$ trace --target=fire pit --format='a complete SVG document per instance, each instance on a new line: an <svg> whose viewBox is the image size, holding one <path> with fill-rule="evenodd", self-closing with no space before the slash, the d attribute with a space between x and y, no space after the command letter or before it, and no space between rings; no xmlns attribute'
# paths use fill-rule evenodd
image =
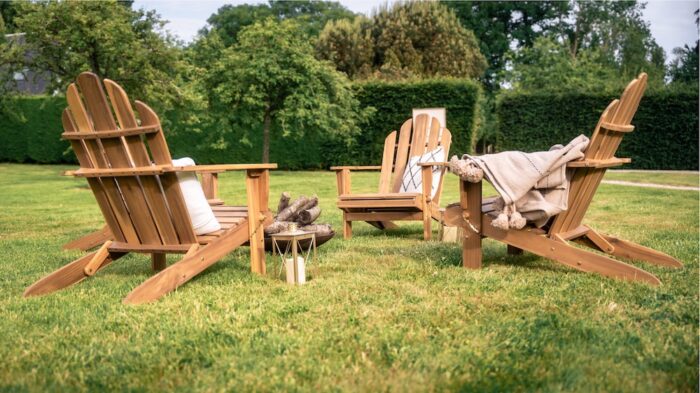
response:
<svg viewBox="0 0 700 393"><path fill-rule="evenodd" d="M321 213L321 209L318 203L318 197L314 196L310 197L302 196L291 202L291 197L289 192L283 192L280 198L277 211L274 222L265 229L265 249L270 253L272 249L272 241L270 235L285 231L291 227L295 227L302 231L315 233L317 247L323 244L334 237L335 233L329 224L315 223ZM307 247L311 239L306 239L299 242L302 247ZM283 243L279 246L286 246Z"/></svg>

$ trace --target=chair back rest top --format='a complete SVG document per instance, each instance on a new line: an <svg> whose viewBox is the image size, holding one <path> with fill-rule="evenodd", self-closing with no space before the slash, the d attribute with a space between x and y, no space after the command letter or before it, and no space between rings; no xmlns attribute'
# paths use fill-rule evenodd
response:
<svg viewBox="0 0 700 393"><path fill-rule="evenodd" d="M172 161L158 117L152 109L142 102L136 101L135 105L140 122L137 118L127 95L117 83L107 79L102 83L96 74L86 72L79 75L76 82L69 86L66 93L68 104L62 115L65 138L69 140L82 169L109 170L128 168L144 168L156 165L171 166ZM133 245L176 245L191 244L197 241L176 176L171 172L157 174L127 173L116 175L88 177L88 181L106 221L116 240Z"/></svg>
<svg viewBox="0 0 700 393"><path fill-rule="evenodd" d="M393 131L387 136L385 140L379 188L379 193L399 193L403 175L410 158L418 156L442 146L445 152L445 157L448 157L451 140L451 133L447 128L441 127L439 120L424 113L416 117L415 125L412 119L406 120L401 127L399 132ZM433 200L438 204L441 193L444 172L444 168L440 175L439 187Z"/></svg>
<svg viewBox="0 0 700 393"><path fill-rule="evenodd" d="M625 134L632 131L631 122L636 112L647 85L647 73L641 73L638 77L629 83L619 99L614 99L602 113L591 137L590 143L584 155L584 160L593 160L602 161L616 158L615 154ZM598 168L581 167L575 169L570 186L567 212L563 212L556 216L550 228L549 234L565 233L576 230L581 224L583 218L607 169L606 167Z"/></svg>

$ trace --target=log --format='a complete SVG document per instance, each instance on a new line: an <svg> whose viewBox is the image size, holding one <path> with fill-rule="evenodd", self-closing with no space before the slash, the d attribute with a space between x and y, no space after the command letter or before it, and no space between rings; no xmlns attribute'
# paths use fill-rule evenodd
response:
<svg viewBox="0 0 700 393"><path fill-rule="evenodd" d="M278 215L285 209L289 206L290 196L289 192L283 192L280 197L279 204L278 203L277 213Z"/></svg>
<svg viewBox="0 0 700 393"><path fill-rule="evenodd" d="M288 227L288 225L292 223L291 222L283 221L274 221L273 223L268 226L264 229L264 233L267 235L275 234L281 232L286 231Z"/></svg>
<svg viewBox="0 0 700 393"><path fill-rule="evenodd" d="M303 231L309 232L313 232L318 236L329 235L333 232L331 227L330 224L312 224L314 225L309 225L299 228Z"/></svg>
<svg viewBox="0 0 700 393"><path fill-rule="evenodd" d="M277 214L276 221L294 221L294 219L298 213L305 206L309 203L309 198L301 196L292 203L282 211Z"/></svg>
<svg viewBox="0 0 700 393"><path fill-rule="evenodd" d="M297 222L302 225L308 225L314 222L321 214L321 210L320 206L315 206L309 209L301 211L298 216Z"/></svg>
<svg viewBox="0 0 700 393"><path fill-rule="evenodd" d="M302 206L297 212L297 215L303 211L308 210L318 205L318 197L315 195L310 198L309 198L307 203Z"/></svg>

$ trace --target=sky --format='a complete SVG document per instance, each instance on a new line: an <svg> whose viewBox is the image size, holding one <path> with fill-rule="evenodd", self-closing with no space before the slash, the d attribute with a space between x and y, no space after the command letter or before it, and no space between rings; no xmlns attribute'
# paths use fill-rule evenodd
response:
<svg viewBox="0 0 700 393"><path fill-rule="evenodd" d="M698 38L698 32L693 13L699 7L698 1L658 0L648 1L644 13L644 17L650 24L651 31L658 44L662 46L666 53L667 62L673 59L672 49L687 44L692 45ZM165 28L187 42L191 41L199 29L205 26L207 18L225 4L249 4L266 3L263 0L149 0L136 0L133 8L155 9L163 18L171 22ZM340 0L341 4L352 11L369 15L373 9L385 2L384 0Z"/></svg>

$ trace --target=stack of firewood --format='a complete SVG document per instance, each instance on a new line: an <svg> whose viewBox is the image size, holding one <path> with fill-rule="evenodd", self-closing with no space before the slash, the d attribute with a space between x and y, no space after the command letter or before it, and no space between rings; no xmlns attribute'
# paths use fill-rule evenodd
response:
<svg viewBox="0 0 700 393"><path fill-rule="evenodd" d="M313 224L321 213L321 209L318 205L318 197L314 196L310 197L302 196L298 198L290 203L291 197L288 192L282 192L274 222L265 229L265 234L270 235L288 230L292 224L296 224L300 230L315 233L319 236L324 235L328 235L333 232L330 224Z"/></svg>

